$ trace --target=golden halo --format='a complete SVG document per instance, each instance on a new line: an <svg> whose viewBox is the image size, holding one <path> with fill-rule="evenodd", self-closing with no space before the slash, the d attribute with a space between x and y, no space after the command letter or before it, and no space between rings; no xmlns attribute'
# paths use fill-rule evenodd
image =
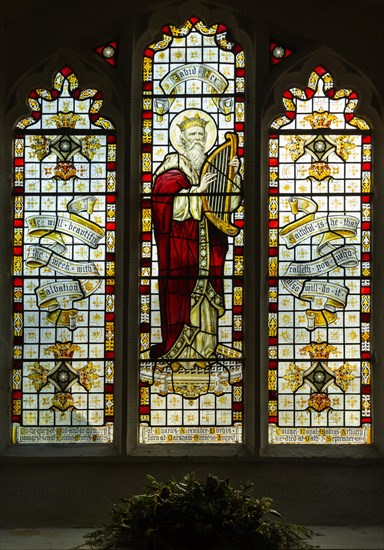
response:
<svg viewBox="0 0 384 550"><path fill-rule="evenodd" d="M180 142L180 134L181 132L178 124L180 124L185 117L191 118L197 114L207 122L205 129L207 137L205 147L205 153L210 150L216 141L217 135L217 130L216 125L212 117L204 111L197 109L189 109L181 112L175 116L170 125L170 141L175 150L182 154L185 153Z"/></svg>

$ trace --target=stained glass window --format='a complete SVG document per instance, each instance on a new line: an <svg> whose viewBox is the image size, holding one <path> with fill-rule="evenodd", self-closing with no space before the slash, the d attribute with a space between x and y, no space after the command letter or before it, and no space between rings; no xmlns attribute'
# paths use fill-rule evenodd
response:
<svg viewBox="0 0 384 550"><path fill-rule="evenodd" d="M117 61L118 49L118 40L113 40L102 45L96 48L96 53L106 62L110 65L115 66Z"/></svg>
<svg viewBox="0 0 384 550"><path fill-rule="evenodd" d="M306 89L292 88L285 91L283 98L286 113L272 122L269 146L269 364L269 415L271 443L362 444L371 442L370 373L371 208L371 134L368 124L356 115L358 96L353 89L336 89L332 75L323 67L318 65L311 74Z"/></svg>
<svg viewBox="0 0 384 550"><path fill-rule="evenodd" d="M275 65L286 59L288 57L293 54L293 50L278 42L272 41L270 43L270 60L272 65Z"/></svg>
<svg viewBox="0 0 384 550"><path fill-rule="evenodd" d="M13 443L66 443L111 442L113 422L115 230L116 140L113 123L100 115L103 99L101 93L95 89L80 89L76 75L66 66L55 75L52 90L39 88L29 93L28 102L31 113L17 123L14 141L14 260L13 265L14 317L13 422Z"/></svg>
<svg viewBox="0 0 384 550"><path fill-rule="evenodd" d="M228 28L218 23L210 27L192 16L181 28L169 25L163 28L163 37L145 50L143 64L141 255L140 306L140 443L239 443L242 438L243 315L243 213L242 192L244 129L244 51L229 36Z"/></svg>

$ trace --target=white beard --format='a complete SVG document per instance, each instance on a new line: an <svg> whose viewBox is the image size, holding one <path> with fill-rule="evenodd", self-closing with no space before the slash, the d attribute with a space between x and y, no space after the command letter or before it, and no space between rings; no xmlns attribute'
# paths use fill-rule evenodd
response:
<svg viewBox="0 0 384 550"><path fill-rule="evenodd" d="M194 143L190 145L186 142L184 146L186 156L192 165L195 170L200 171L200 170L206 159L206 154L205 156L204 147L199 143Z"/></svg>

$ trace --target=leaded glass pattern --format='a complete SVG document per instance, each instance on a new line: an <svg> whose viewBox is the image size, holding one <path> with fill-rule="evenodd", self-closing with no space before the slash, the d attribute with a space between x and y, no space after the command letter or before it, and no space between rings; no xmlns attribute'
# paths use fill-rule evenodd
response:
<svg viewBox="0 0 384 550"><path fill-rule="evenodd" d="M22 444L33 443L110 443L113 436L114 390L115 219L116 157L116 138L113 124L99 114L103 101L101 93L94 89L80 89L77 78L69 66L65 66L55 75L52 90L41 88L32 91L27 100L32 113L17 122L14 141L14 249L13 272L14 298L14 364L12 385L13 397L13 442Z"/></svg>
<svg viewBox="0 0 384 550"><path fill-rule="evenodd" d="M336 89L332 76L323 66L317 66L311 74L306 89L292 88L282 94L286 112L272 122L269 144L269 371L268 375L270 443L319 444L363 444L371 442L370 374L371 370L370 328L371 250L371 134L368 124L355 114L358 103L357 93L350 89Z"/></svg>
<svg viewBox="0 0 384 550"><path fill-rule="evenodd" d="M283 44L279 42L271 41L270 44L270 61L273 66L280 63L292 54L293 50L287 47Z"/></svg>
<svg viewBox="0 0 384 550"><path fill-rule="evenodd" d="M142 179L140 305L140 443L239 443L242 438L243 316L243 208L241 186L243 171L245 53L238 44L230 40L227 28L219 23L209 27L193 16L180 28L171 25L163 28L163 38L145 49L143 65L142 142ZM186 149L200 141L199 156Z"/></svg>
<svg viewBox="0 0 384 550"><path fill-rule="evenodd" d="M119 43L117 39L106 43L96 48L96 52L105 62L114 67L116 66L117 60Z"/></svg>

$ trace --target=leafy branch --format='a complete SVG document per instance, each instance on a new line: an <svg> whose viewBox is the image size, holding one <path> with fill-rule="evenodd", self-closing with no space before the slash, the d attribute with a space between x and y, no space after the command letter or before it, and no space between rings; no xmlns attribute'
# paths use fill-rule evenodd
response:
<svg viewBox="0 0 384 550"><path fill-rule="evenodd" d="M172 478L165 482L158 481L148 474L146 493L128 498L121 498L119 502L112 507L112 521L93 532L85 535L86 542L75 550L87 548L98 550L159 550L218 549L297 550L314 548L308 541L313 533L303 526L283 522L279 513L273 509L273 500L267 497L253 498L253 484L249 482L243 483L238 490L231 486L228 479L223 480L209 474L205 482L199 482L194 474L188 474L179 482Z"/></svg>

